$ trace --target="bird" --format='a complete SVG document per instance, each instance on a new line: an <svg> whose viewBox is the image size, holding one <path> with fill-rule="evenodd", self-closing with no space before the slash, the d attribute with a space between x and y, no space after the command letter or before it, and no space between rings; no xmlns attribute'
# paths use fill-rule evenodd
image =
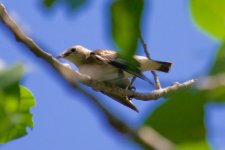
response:
<svg viewBox="0 0 225 150"><path fill-rule="evenodd" d="M80 45L76 45L67 49L56 57L58 59L62 58L66 59L75 64L78 68L80 73L85 74L89 76L93 79L102 82L106 82L111 83L120 87L124 89L130 88L130 82L129 78L134 76L147 81L147 83L151 81L142 73L149 70L162 71L168 73L173 63L170 62L153 60L148 58L144 56L135 55L133 60L127 60L122 57L119 53L113 50L103 49L97 49L92 51ZM108 92L101 91L101 92L137 112L138 110L127 96L119 96L115 94Z"/></svg>

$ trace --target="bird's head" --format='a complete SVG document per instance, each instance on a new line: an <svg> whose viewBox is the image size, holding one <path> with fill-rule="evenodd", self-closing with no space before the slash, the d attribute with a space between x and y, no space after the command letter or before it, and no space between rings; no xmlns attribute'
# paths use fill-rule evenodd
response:
<svg viewBox="0 0 225 150"><path fill-rule="evenodd" d="M79 66L81 64L82 64L90 53L90 50L87 49L79 45L75 45L77 46L73 46L69 48L62 53L60 54L56 57L57 59L62 58L64 58L74 63Z"/></svg>

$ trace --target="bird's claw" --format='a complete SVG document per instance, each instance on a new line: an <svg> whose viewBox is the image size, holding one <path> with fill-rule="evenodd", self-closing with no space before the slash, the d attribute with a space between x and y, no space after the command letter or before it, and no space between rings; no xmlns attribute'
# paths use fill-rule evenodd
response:
<svg viewBox="0 0 225 150"><path fill-rule="evenodd" d="M133 92L137 91L135 90L137 89L133 86L129 86L128 89ZM129 100L132 100L133 97L128 97Z"/></svg>
<svg viewBox="0 0 225 150"><path fill-rule="evenodd" d="M134 92L136 91L136 88L133 86L129 86L128 89Z"/></svg>

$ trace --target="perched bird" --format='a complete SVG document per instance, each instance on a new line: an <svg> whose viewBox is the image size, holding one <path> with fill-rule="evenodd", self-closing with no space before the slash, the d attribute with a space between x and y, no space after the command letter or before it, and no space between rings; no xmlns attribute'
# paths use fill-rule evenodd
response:
<svg viewBox="0 0 225 150"><path fill-rule="evenodd" d="M109 50L103 49L99 49L92 51L84 47L77 45L78 46L73 46L66 50L62 53L57 56L57 58L64 58L74 63L78 67L80 72L84 74L88 75L93 79L104 82L109 82L114 84L122 88L127 88L130 84L129 77L134 76L138 77L144 80L149 81L149 80L142 72L150 70L155 70L165 72L169 71L172 64L171 62L167 62L152 60L147 58L147 57L135 55L134 57L135 63L131 63L122 58L116 51ZM102 91L105 94L128 107L136 111L138 111L136 107L131 102L128 97L124 97Z"/></svg>

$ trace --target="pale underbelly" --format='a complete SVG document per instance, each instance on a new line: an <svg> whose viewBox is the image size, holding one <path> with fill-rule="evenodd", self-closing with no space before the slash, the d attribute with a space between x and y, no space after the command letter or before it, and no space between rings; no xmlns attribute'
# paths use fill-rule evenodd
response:
<svg viewBox="0 0 225 150"><path fill-rule="evenodd" d="M119 71L119 69L114 67L110 65L94 65L84 64L86 65L82 65L79 67L79 71L84 74L88 75L92 78L99 81L104 81L113 80L121 78L128 78L132 75L128 73L123 71Z"/></svg>

